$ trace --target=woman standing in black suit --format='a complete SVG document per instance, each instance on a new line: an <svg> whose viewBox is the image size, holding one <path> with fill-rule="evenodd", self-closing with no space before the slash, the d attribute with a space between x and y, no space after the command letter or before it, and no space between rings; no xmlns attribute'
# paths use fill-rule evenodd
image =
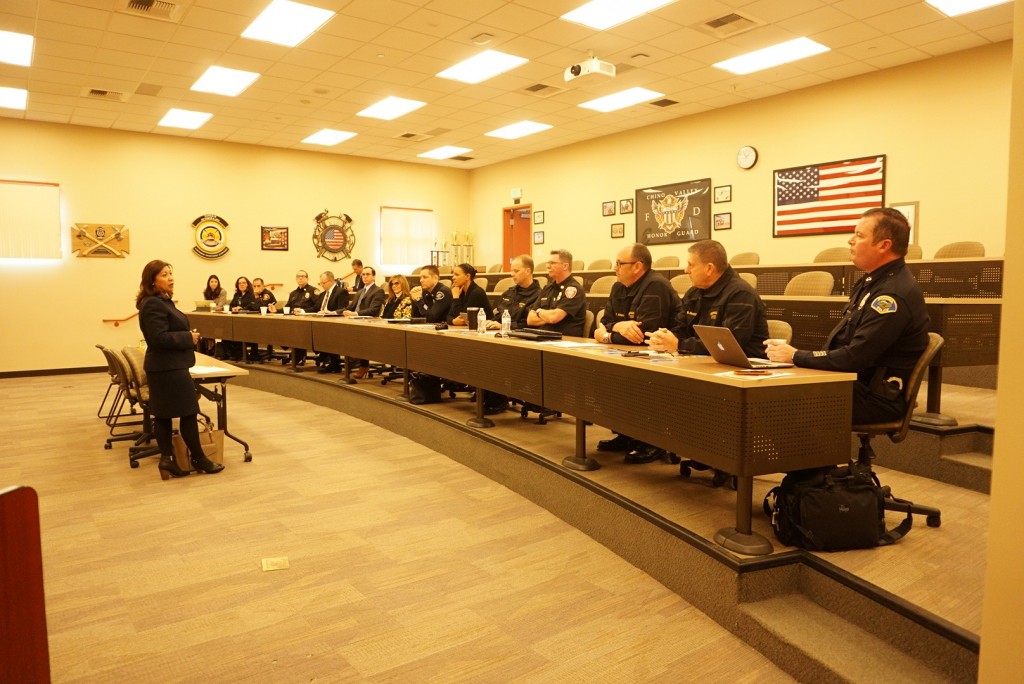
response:
<svg viewBox="0 0 1024 684"><path fill-rule="evenodd" d="M172 267L166 262L154 259L144 267L136 303L139 313L140 327L147 344L144 366L147 373L150 396L149 408L154 420L154 431L161 454L159 468L162 479L187 476L189 472L178 467L174 460L172 442L172 417L180 417L179 431L189 451L192 466L197 470L207 473L221 472L224 466L213 463L205 455L199 441L197 418L199 408L196 388L188 370L196 363L194 349L200 334L190 331L188 319L177 309L172 301L174 282Z"/></svg>

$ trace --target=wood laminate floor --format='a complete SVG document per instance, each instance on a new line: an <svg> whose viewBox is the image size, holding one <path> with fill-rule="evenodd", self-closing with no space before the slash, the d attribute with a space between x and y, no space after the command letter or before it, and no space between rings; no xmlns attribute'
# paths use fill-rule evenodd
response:
<svg viewBox="0 0 1024 684"><path fill-rule="evenodd" d="M161 482L153 458L130 470L124 442L104 451L105 426L94 415L106 383L106 374L0 379L7 410L1 432L0 483L29 485L39 493L51 666L55 682L354 682L507 681L566 682L792 681L772 663L657 582L553 515L462 465L382 428L315 405L238 387L231 388L230 423L252 446L254 461L244 465L238 446L228 446L225 472ZM525 427L523 437L542 445L560 433ZM289 569L264 572L262 560L286 557ZM657 472L658 466L621 476L641 482Z"/></svg>

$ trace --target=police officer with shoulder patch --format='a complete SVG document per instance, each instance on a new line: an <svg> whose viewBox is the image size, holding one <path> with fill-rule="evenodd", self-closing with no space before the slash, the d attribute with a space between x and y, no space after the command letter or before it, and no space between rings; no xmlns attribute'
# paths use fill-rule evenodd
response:
<svg viewBox="0 0 1024 684"><path fill-rule="evenodd" d="M428 323L441 323L445 322L452 304L452 296L450 288L439 280L440 275L437 265L429 264L422 267L419 276L421 285L413 288L410 294L412 301L414 316L426 318Z"/></svg>
<svg viewBox="0 0 1024 684"><path fill-rule="evenodd" d="M572 254L566 249L552 251L547 264L549 283L541 292L537 300L528 312L527 323L529 327L556 331L568 336L582 337L584 333L586 308L586 296L581 284L572 275Z"/></svg>
<svg viewBox="0 0 1024 684"><path fill-rule="evenodd" d="M533 306L540 294L540 286L533 276L534 262L531 256L526 253L513 259L511 266L511 274L514 284L503 293L498 303L493 310L493 320L488 321L487 329L500 329L503 311L508 311L510 315L510 323L511 329L518 329L526 326L529 311Z"/></svg>
<svg viewBox="0 0 1024 684"><path fill-rule="evenodd" d="M858 373L858 380L854 383L853 424L859 424L891 421L903 416L907 408L902 391L916 362L928 343L929 318L920 286L905 264L910 228L903 214L891 208L873 208L864 213L849 241L852 263L866 274L854 287L851 299L843 312L843 318L829 335L824 351L797 350L790 345L766 341L769 360L795 363L801 367Z"/></svg>
<svg viewBox="0 0 1024 684"><path fill-rule="evenodd" d="M309 284L308 273L300 268L296 273L297 288L290 292L286 303L282 306L287 306L293 311L310 311L314 309L317 293L315 287ZM305 363L307 353L306 349L292 349L290 356L290 366L293 371L300 372ZM283 307L274 302L267 306L271 312L275 313Z"/></svg>

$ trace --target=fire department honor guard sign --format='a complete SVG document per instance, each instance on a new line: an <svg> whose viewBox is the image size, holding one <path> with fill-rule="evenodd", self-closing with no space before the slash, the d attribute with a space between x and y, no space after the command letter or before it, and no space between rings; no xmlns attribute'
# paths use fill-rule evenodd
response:
<svg viewBox="0 0 1024 684"><path fill-rule="evenodd" d="M635 190L636 228L637 242L647 245L698 241L710 238L711 203L710 188L712 179L703 179Z"/></svg>
<svg viewBox="0 0 1024 684"><path fill-rule="evenodd" d="M122 225L98 224L86 224L76 223L71 230L72 244L72 251L77 251L79 257L117 257L124 258L129 252L129 239L128 230Z"/></svg>
<svg viewBox="0 0 1024 684"><path fill-rule="evenodd" d="M356 241L352 227L353 219L345 213L338 216L328 216L328 210L326 209L315 217L316 226L313 235L313 243L317 250L317 257L322 257L334 261L349 258Z"/></svg>

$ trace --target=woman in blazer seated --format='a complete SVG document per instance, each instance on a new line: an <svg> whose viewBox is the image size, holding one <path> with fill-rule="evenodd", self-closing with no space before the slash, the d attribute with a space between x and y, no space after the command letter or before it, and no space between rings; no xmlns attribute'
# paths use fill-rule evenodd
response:
<svg viewBox="0 0 1024 684"><path fill-rule="evenodd" d="M199 334L190 330L188 318L177 309L172 301L174 282L172 267L166 262L154 259L144 267L136 300L140 327L147 344L144 367L147 373L150 398L149 410L153 417L155 435L161 454L159 468L162 479L187 476L189 472L178 467L174 460L172 442L172 418L180 417L179 431L188 449L192 465L197 470L207 473L219 473L224 466L213 463L204 454L199 439L197 420L199 407L196 389L189 370L195 363L194 348L199 339Z"/></svg>
<svg viewBox="0 0 1024 684"><path fill-rule="evenodd" d="M229 305L230 312L249 311L259 311L260 304L256 300L251 283L247 277L241 276L236 279L235 291ZM238 341L223 340L222 345L227 360L240 361L242 357L242 343Z"/></svg>
<svg viewBox="0 0 1024 684"><path fill-rule="evenodd" d="M381 310L380 317L386 319L407 319L412 318L412 301L408 281L402 274L390 277L386 286L386 298Z"/></svg>
<svg viewBox="0 0 1024 684"><path fill-rule="evenodd" d="M476 269L468 263L463 263L453 267L452 282L452 304L448 316L448 324L456 326L467 326L469 323L467 310L474 307L479 309L478 315L488 316L491 312L492 308L486 293L479 285L475 284L474 279L477 273Z"/></svg>

